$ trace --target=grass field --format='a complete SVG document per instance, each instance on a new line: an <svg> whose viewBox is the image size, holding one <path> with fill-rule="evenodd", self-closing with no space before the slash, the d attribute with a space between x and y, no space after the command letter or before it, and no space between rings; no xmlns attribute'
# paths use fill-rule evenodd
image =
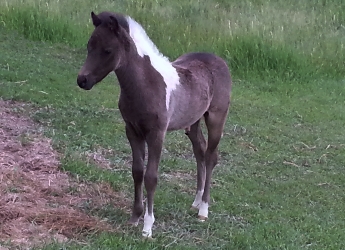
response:
<svg viewBox="0 0 345 250"><path fill-rule="evenodd" d="M344 187L345 139L345 84L343 73L345 58L345 3L339 0L285 1L281 0L253 1L217 0L187 1L149 0L145 1L75 0L5 0L0 3L0 98L17 100L31 103L34 111L28 115L45 128L45 136L52 138L54 147L61 153L61 169L90 182L108 181L114 189L122 191L132 200L132 183L129 164L131 152L124 133L124 124L117 108L118 87L114 75L109 76L90 92L82 91L76 84L76 77L86 55L85 47L92 28L89 17L91 11L110 10L127 13L142 24L162 53L173 59L183 53L191 51L207 51L216 53L226 59L230 66L234 81L231 109L220 149L220 161L215 171L211 195L210 220L200 225L195 215L189 208L193 200L195 182L190 180L195 174L195 164L189 142L183 131L171 132L167 137L160 167L160 180L155 199L155 242L142 241L140 234L141 228L130 228L124 225L130 214L117 207L117 200L94 214L107 220L115 227L121 227L121 232L91 235L81 240L46 245L43 249L166 249L290 249L345 249ZM81 154L101 150L108 152L105 156L114 166L113 170L102 169L86 160ZM11 246L8 242L0 245Z"/></svg>

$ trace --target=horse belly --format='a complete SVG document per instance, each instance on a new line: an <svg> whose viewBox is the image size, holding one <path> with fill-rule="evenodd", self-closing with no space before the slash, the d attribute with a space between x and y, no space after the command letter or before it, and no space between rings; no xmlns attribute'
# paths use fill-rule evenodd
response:
<svg viewBox="0 0 345 250"><path fill-rule="evenodd" d="M184 129L189 127L201 118L202 118L206 111L207 111L210 104L211 98L208 88L201 91L183 91L183 89L178 89L174 91L171 97L170 107L168 113L169 120L168 125L168 131Z"/></svg>

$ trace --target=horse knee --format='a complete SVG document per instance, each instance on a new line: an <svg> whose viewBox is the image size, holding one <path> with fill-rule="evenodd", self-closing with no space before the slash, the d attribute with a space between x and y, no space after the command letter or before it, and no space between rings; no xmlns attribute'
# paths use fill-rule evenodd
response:
<svg viewBox="0 0 345 250"><path fill-rule="evenodd" d="M157 173L153 173L147 172L145 174L144 180L146 189L148 190L148 189L150 190L155 189L156 185L157 185L158 179Z"/></svg>
<svg viewBox="0 0 345 250"><path fill-rule="evenodd" d="M133 168L132 171L132 175L134 182L139 183L137 182L141 183L142 182L144 177L144 173L143 169L137 169Z"/></svg>
<svg viewBox="0 0 345 250"><path fill-rule="evenodd" d="M200 145L199 147L194 150L194 153L200 157L202 159L206 158L205 157L206 150L206 146L204 145Z"/></svg>
<svg viewBox="0 0 345 250"><path fill-rule="evenodd" d="M218 154L217 150L212 151L214 152L206 152L206 164L207 166L211 166L213 169L215 166L218 162Z"/></svg>
<svg viewBox="0 0 345 250"><path fill-rule="evenodd" d="M202 139L201 139L196 136L195 137L189 136L190 139L192 143L193 147L193 151L195 155L201 157L203 159L205 156L206 151L207 147L207 146L206 142Z"/></svg>

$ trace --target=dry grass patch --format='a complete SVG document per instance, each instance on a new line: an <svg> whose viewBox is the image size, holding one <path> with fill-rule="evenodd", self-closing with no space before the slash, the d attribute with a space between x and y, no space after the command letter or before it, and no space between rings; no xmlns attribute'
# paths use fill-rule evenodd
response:
<svg viewBox="0 0 345 250"><path fill-rule="evenodd" d="M122 193L117 193L106 183L81 183L59 170L59 154L53 150L50 139L43 137L38 131L37 127L29 118L13 113L13 108L18 107L24 108L25 104L0 101L0 242L7 242L9 246L32 247L55 240L61 242L88 234L103 231L115 231L114 226L99 218L90 215L85 207L87 203L89 209L98 209L114 201L124 201L116 204L121 209L127 209L128 202Z"/></svg>

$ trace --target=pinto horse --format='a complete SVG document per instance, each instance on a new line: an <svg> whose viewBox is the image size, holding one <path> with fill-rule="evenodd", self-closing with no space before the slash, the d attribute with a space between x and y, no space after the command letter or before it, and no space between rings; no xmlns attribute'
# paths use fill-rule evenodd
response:
<svg viewBox="0 0 345 250"><path fill-rule="evenodd" d="M97 15L92 11L91 18L95 28L87 44L87 58L77 77L77 82L80 88L89 90L114 70L121 89L118 105L125 124L126 133L132 152L132 175L134 182L134 203L129 224L137 225L144 211L143 198L143 181L147 193L147 197L142 236L151 238L154 219L153 206L159 165L164 139L167 131L184 129L192 144L194 154L197 164L197 186L195 198L192 207L198 210L198 218L202 221L207 220L210 197L211 176L218 159L218 145L221 139L230 103L230 95L232 82L228 66L224 60L214 54L206 53L190 53L182 55L172 62L166 57L162 55L147 35L143 27L130 17L118 13L104 12ZM208 137L206 142L199 124L203 118L206 123ZM148 156L146 171L144 167L145 150L147 144Z"/></svg>

